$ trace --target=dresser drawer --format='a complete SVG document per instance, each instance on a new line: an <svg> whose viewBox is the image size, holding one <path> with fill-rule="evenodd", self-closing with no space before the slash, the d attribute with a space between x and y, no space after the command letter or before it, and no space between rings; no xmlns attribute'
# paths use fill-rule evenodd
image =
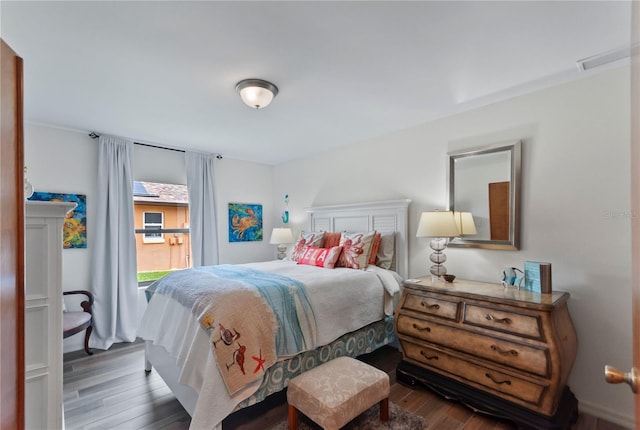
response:
<svg viewBox="0 0 640 430"><path fill-rule="evenodd" d="M401 314L397 318L397 330L400 335L407 335L430 343L434 343L454 349L504 365L511 367L517 370L531 373L544 377L548 377L550 372L548 350L536 348L448 326Z"/></svg>
<svg viewBox="0 0 640 430"><path fill-rule="evenodd" d="M420 365L436 369L457 379L462 379L472 383L480 385L490 390L499 396L511 400L516 399L535 407L540 404L547 386L535 383L490 369L483 366L460 359L444 352L410 342L404 341L402 346L406 357L416 362Z"/></svg>
<svg viewBox="0 0 640 430"><path fill-rule="evenodd" d="M515 334L534 339L543 339L539 318L535 316L524 315L510 312L495 308L466 304L462 323L488 328L492 330Z"/></svg>
<svg viewBox="0 0 640 430"><path fill-rule="evenodd" d="M460 302L456 301L453 301L410 293L408 293L404 302L402 308L451 320L457 321Z"/></svg>

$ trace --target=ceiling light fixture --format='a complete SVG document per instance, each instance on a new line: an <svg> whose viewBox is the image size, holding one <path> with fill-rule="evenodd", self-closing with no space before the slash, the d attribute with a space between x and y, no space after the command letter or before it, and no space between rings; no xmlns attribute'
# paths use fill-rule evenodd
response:
<svg viewBox="0 0 640 430"><path fill-rule="evenodd" d="M236 83L236 90L240 95L245 104L256 109L260 109L269 105L273 99L278 93L278 88L273 84L267 81L259 79L246 79Z"/></svg>

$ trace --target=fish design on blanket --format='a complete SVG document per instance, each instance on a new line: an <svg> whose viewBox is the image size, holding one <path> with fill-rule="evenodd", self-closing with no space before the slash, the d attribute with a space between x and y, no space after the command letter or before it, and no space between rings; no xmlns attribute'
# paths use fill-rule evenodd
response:
<svg viewBox="0 0 640 430"><path fill-rule="evenodd" d="M211 350L228 392L231 396L247 385L261 379L267 369L278 361L279 357L293 355L316 347L316 321L303 284L292 278L239 265L220 265L199 267L175 272L166 276L153 285L156 293L170 296L191 311L203 330L207 331L211 345ZM245 370L246 360L257 365Z"/></svg>

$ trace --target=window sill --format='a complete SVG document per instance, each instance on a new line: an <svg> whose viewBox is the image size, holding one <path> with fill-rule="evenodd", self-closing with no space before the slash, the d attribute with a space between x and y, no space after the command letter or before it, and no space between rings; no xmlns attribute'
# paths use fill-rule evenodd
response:
<svg viewBox="0 0 640 430"><path fill-rule="evenodd" d="M143 243L146 244L162 244L166 242L165 239L143 239Z"/></svg>

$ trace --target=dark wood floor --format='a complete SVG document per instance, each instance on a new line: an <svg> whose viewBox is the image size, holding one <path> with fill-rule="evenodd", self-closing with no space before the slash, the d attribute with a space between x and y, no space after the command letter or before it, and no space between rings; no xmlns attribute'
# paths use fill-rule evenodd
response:
<svg viewBox="0 0 640 430"><path fill-rule="evenodd" d="M154 429L177 430L188 429L190 418L155 371L147 375L144 371L144 349L142 343L116 345L108 351L95 351L94 356L87 356L82 350L64 355L64 400L65 422L67 429ZM400 352L390 347L386 347L361 358L365 361L389 373L392 385L390 399L394 403L427 419L430 430L510 430L515 428L508 423L494 420L478 414L463 406L446 400L424 389L412 389L395 382L395 367L400 359ZM287 413L285 397L279 394L254 407L237 412L224 421L224 430L262 430L267 426L284 418ZM573 430L623 430L619 426L582 414Z"/></svg>

